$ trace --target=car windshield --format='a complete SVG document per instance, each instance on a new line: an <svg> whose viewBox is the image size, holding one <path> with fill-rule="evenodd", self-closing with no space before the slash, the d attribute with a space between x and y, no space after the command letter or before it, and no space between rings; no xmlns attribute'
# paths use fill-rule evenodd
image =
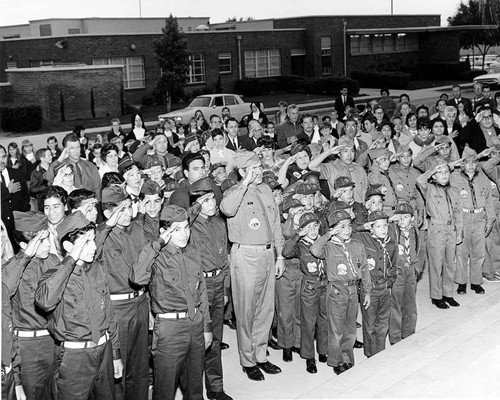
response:
<svg viewBox="0 0 500 400"><path fill-rule="evenodd" d="M211 98L209 97L196 97L189 105L189 107L209 107Z"/></svg>
<svg viewBox="0 0 500 400"><path fill-rule="evenodd" d="M500 63L491 63L489 67L489 73L500 73Z"/></svg>

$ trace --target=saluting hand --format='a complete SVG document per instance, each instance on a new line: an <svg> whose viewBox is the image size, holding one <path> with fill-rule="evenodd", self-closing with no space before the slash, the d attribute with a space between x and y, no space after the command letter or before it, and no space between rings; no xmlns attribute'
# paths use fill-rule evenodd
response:
<svg viewBox="0 0 500 400"><path fill-rule="evenodd" d="M34 257L40 244L44 239L48 237L49 233L48 230L42 230L29 242L24 252L28 257Z"/></svg>
<svg viewBox="0 0 500 400"><path fill-rule="evenodd" d="M117 207L113 211L106 222L106 226L112 227L116 226L116 225L121 214L125 208L129 207L131 203L131 199L128 199L124 201Z"/></svg>
<svg viewBox="0 0 500 400"><path fill-rule="evenodd" d="M90 240L91 234L94 232L90 231L89 231L84 234L78 237L75 241L69 255L76 261L79 261L80 257L85 245Z"/></svg>

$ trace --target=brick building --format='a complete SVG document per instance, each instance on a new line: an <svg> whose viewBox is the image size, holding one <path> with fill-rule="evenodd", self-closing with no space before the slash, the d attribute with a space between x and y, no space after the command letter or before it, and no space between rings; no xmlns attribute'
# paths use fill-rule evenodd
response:
<svg viewBox="0 0 500 400"><path fill-rule="evenodd" d="M178 19L187 41L191 65L186 91L196 94L208 89L213 90L219 77L225 91L232 92L238 79L287 75L319 76L348 76L351 71L391 67L410 69L425 61L434 63L459 62L459 42L456 28L440 27L440 15L395 15L391 16L314 16L272 19L216 24L209 24L209 18L184 18ZM144 96L151 94L155 88L161 73L153 51L153 41L161 36L164 18L88 19L57 19L32 21L27 25L0 27L0 100L5 100L2 82L8 82L8 70L75 63L90 65L123 65L123 90L125 103L138 105Z"/></svg>

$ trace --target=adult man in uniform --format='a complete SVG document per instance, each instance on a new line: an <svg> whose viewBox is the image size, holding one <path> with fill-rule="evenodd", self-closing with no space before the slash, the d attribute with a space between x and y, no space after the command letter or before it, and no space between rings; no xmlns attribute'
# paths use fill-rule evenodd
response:
<svg viewBox="0 0 500 400"><path fill-rule="evenodd" d="M269 332L272 323L274 310L274 291L275 279L283 274L284 260L281 254L284 242L281 230L279 212L270 187L262 183L262 170L258 156L253 152L243 151L236 153L234 158L239 174L243 176L242 181L225 192L220 208L228 218L229 239L232 243L230 269L235 313L238 322L237 333L240 361L244 371L251 380L264 380L261 370L269 374L275 374L281 372L280 368L268 361L266 354Z"/></svg>

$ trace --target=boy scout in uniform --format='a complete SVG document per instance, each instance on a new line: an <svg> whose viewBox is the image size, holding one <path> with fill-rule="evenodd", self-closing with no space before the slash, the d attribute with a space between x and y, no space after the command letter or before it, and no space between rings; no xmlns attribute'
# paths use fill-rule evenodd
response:
<svg viewBox="0 0 500 400"><path fill-rule="evenodd" d="M201 256L198 248L190 242L190 229L186 210L176 205L169 205L162 210L160 218L160 237L143 248L140 255L131 272L130 279L133 283L143 286L149 284L151 296L151 306L155 319L152 349L154 369L153 400L174 400L177 388L180 384L185 399L198 400L203 399L203 371L205 351L212 342L211 323L205 281L201 266Z"/></svg>
<svg viewBox="0 0 500 400"><path fill-rule="evenodd" d="M59 257L50 253L50 241L47 229L47 217L41 213L31 212L14 212L16 231L14 235L22 250L12 259L2 266L3 274L3 281L7 286L12 302L14 334L17 338L18 348L23 361L21 376L25 393L29 399L38 399L42 400L51 398L51 381L56 351L54 340L47 329L47 314L35 306L35 291L39 280L48 269L56 267L60 262Z"/></svg>
<svg viewBox="0 0 500 400"><path fill-rule="evenodd" d="M114 378L120 378L123 370L118 337L118 329L109 295L109 290L105 272L100 265L93 262L96 249L95 236L95 226L91 223L79 211L69 215L57 227L58 236L66 255L61 263L45 272L39 283L35 295L36 304L46 312L50 312L48 330L61 345L54 369L55 391L54 397L60 399L88 400L92 395L94 399L115 399Z"/></svg>
<svg viewBox="0 0 500 400"><path fill-rule="evenodd" d="M220 209L227 216L229 239L232 243L230 269L234 306L237 322L237 334L240 362L244 371L251 380L264 380L261 370L269 374L281 373L281 369L267 360L266 354L269 332L272 323L274 310L275 279L281 277L284 269L284 259L281 254L284 240L282 235L279 211L269 187L262 182L262 170L259 159L254 152L237 151L234 158L239 174L243 176L242 181L225 192Z"/></svg>
<svg viewBox="0 0 500 400"><path fill-rule="evenodd" d="M315 358L314 341L316 336L320 362L326 362L328 350L328 328L326 308L326 294L327 282L324 261L315 257L310 253L309 249L319 235L320 222L316 214L309 212L303 214L300 218L298 228L290 238L285 241L283 255L287 258L299 258L302 276L300 298L301 337L300 352L301 357L306 359L306 370L310 373L317 373Z"/></svg>
<svg viewBox="0 0 500 400"><path fill-rule="evenodd" d="M441 309L446 309L450 306L456 307L460 304L453 299L454 279L456 268L454 262L456 247L463 240L463 208L460 194L458 189L449 184L450 171L447 163L441 163L418 177L417 182L425 196L427 213L430 218L427 238L430 288L430 294L432 303ZM428 182L431 177L432 181Z"/></svg>
<svg viewBox="0 0 500 400"><path fill-rule="evenodd" d="M463 208L463 215L464 235L463 242L457 246L457 267L454 281L458 284L457 294L466 294L466 285L469 275L471 288L478 294L484 294L483 286L482 268L485 258L485 237L490 234L495 218L493 200L491 193L491 182L479 167L479 162L477 152L466 145L462 154L463 164L461 169L452 173L450 179L450 184L458 189L460 194Z"/></svg>
<svg viewBox="0 0 500 400"><path fill-rule="evenodd" d="M334 373L338 375L351 368L354 364L354 355L353 348L356 338L356 322L358 306L357 279L362 280L362 284L365 295L363 305L365 309L370 307L371 282L367 262L365 249L361 242L351 238L352 231L351 216L344 210L332 211L328 218L330 231L316 240L310 248L310 252L316 257L326 260L326 271L328 279L327 300L328 326L328 365L333 367Z"/></svg>
<svg viewBox="0 0 500 400"><path fill-rule="evenodd" d="M233 400L223 391L223 373L221 357L221 344L223 332L224 307L228 300L229 292L227 228L219 213L209 178L203 178L192 184L190 190L190 197L192 203L205 194L212 194L202 203L200 212L191 227L191 232L193 241L203 255L201 259L201 265L205 279L213 337L212 344L205 354L205 383L208 399L227 400Z"/></svg>
<svg viewBox="0 0 500 400"><path fill-rule="evenodd" d="M390 164L394 154L385 148L378 148L369 151L369 155L372 161L372 166L371 171L368 176L369 185L378 187L384 196L383 210L388 216L392 215L397 203L396 188L389 173Z"/></svg>

